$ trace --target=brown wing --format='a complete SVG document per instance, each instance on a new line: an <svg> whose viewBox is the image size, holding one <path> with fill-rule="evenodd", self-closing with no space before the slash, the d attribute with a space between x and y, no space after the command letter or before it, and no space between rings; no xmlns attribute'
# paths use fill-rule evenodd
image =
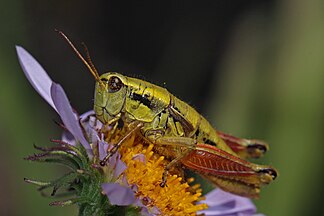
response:
<svg viewBox="0 0 324 216"><path fill-rule="evenodd" d="M266 166L254 164L232 155L222 150L210 145L204 144L197 144L196 149L190 152L189 155L181 160L182 164L188 168L197 172L224 190L229 192L248 197L256 198L258 196L261 186L269 183L275 179L277 175L277 171L270 166Z"/></svg>
<svg viewBox="0 0 324 216"><path fill-rule="evenodd" d="M242 158L258 158L264 155L269 149L269 148L268 144L262 141L254 139L244 139L233 136L220 131L217 131L218 134L220 138L224 140L227 145L236 153Z"/></svg>

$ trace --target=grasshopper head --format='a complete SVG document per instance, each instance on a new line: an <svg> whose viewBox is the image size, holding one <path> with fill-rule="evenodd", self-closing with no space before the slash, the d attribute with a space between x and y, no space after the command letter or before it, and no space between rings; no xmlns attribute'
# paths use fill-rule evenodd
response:
<svg viewBox="0 0 324 216"><path fill-rule="evenodd" d="M95 91L94 104L94 110L98 119L103 123L107 123L111 119L121 112L124 105L126 96L127 88L126 84L128 79L122 75L117 73L109 72L101 75L99 79L96 83Z"/></svg>

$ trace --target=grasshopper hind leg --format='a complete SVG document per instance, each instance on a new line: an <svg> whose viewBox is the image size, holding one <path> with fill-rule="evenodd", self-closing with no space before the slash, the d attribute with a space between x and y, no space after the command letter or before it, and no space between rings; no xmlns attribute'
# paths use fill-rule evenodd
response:
<svg viewBox="0 0 324 216"><path fill-rule="evenodd" d="M149 137L148 137L147 136L148 140L156 145L162 145L171 147L172 148L165 147L164 150L163 155L168 155L172 157L170 158L173 158L167 165L164 169L164 171L162 175L162 180L160 184L161 188L162 187L166 186L167 178L170 169L178 165L181 161L184 158L195 148L197 141L194 139L186 137L169 137L161 136L155 140L156 136L156 135Z"/></svg>

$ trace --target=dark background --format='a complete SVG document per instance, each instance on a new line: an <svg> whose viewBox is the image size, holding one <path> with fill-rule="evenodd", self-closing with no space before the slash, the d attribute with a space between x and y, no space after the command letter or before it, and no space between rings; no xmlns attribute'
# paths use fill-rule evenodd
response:
<svg viewBox="0 0 324 216"><path fill-rule="evenodd" d="M322 200L324 176L323 172L324 84L324 3L319 0L276 1L272 0L190 1L61 1L2 1L0 3L0 101L0 166L1 172L0 215L77 215L74 207L59 208L47 206L53 199L41 197L34 187L23 182L23 177L47 180L63 171L58 167L24 162L23 157L34 152L32 144L49 145L49 138L60 138L60 129L52 122L59 119L54 111L36 93L25 78L19 66L14 48L15 44L23 46L40 62L52 78L63 86L73 106L81 113L92 108L94 81L87 69L58 34L54 32L55 28L64 31L82 52L81 41L87 44L93 61L100 73L115 71L140 78L166 87L174 94L190 104L210 120L216 128L243 137L255 137L269 141L272 150L258 163L270 164L279 169L280 175L276 181L263 189L260 199L255 201L259 212L269 215L324 215Z"/></svg>

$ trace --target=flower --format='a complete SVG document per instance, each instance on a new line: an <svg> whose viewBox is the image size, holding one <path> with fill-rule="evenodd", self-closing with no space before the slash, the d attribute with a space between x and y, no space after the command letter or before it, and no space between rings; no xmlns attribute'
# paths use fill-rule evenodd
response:
<svg viewBox="0 0 324 216"><path fill-rule="evenodd" d="M35 147L39 150L43 151L43 153L27 157L27 160L46 162L52 161L64 164L75 171L56 180L49 182L42 182L26 179L25 181L40 186L40 191L53 186L53 191L51 195L55 195L57 190L67 184L66 180L68 180L69 190L72 189L76 190L75 180L82 181L85 176L92 176L83 183L80 191L76 191L82 194L85 190L92 193L72 200L52 202L51 205L68 205L76 203L90 206L95 204L89 201L89 195L93 196L94 190L102 200L98 203L105 202L105 196L102 196L102 190L106 191L109 198L110 203L114 205L128 205L135 202L134 193L132 189L126 184L122 185L118 183L119 176L122 174L126 167L124 163L120 160L120 156L117 152L109 161L109 166L104 167L106 176L100 175L102 171L100 167L92 166L94 158L98 160L102 159L109 146L99 135L98 130L95 124L100 125L100 123L93 118L93 111L88 112L80 117L74 112L62 87L51 80L45 71L39 64L26 50L18 46L16 48L21 66L26 76L32 85L41 96L51 105L61 118L63 126L66 130L63 134L62 141L52 140L61 146L56 147L46 148ZM117 196L113 196L115 191L128 194L121 199ZM107 205L102 212L108 212L110 208ZM110 182L102 185L107 178ZM80 150L78 147L79 143L83 146ZM98 156L94 155L94 151L97 151ZM83 148L87 153L82 153ZM89 213L89 210L82 211ZM92 140L90 144L88 140Z"/></svg>
<svg viewBox="0 0 324 216"><path fill-rule="evenodd" d="M114 146L106 140L110 132L95 116L94 112L90 111L80 116L74 112L62 87L58 84L52 81L45 71L33 57L22 47L17 46L16 48L20 64L27 78L35 89L50 105L59 115L63 123L62 126L65 130L62 136L62 140L52 140L57 146L47 148L37 147L42 153L33 155L26 158L27 160L43 162L53 162L67 166L71 171L58 179L48 182L43 182L27 179L25 181L39 186L40 191L53 187L51 195L55 196L58 190L65 188L69 191L73 191L76 197L68 200L51 202L51 205L62 206L73 204L79 205L79 215L106 215L116 211L115 206L124 206L126 212L144 215L195 215L196 213L208 215L254 215L256 210L253 204L249 199L230 194L219 190L215 190L206 195L205 200L202 196L202 191L199 184L191 185L194 179L188 179L185 183L182 178L181 170L175 169L170 171L174 174L167 177L167 187L160 187L159 184L166 165L169 161L154 151L154 145L147 142L135 134L131 135L114 155L110 157L106 166L100 166L99 162L104 159L108 151ZM125 135L125 131L121 130L113 136L111 143L115 143Z"/></svg>
<svg viewBox="0 0 324 216"><path fill-rule="evenodd" d="M227 192L225 192L219 189L217 189L212 191L205 195L206 200L201 201L209 206L209 208L205 210L199 211L200 214L204 214L207 216L248 216L252 215L256 216L256 208L250 199L232 194ZM261 214L257 215L261 216Z"/></svg>
<svg viewBox="0 0 324 216"><path fill-rule="evenodd" d="M150 211L160 210L161 215L195 215L198 210L206 209L207 205L203 203L199 204L195 203L201 199L201 190L198 185L194 186L194 187L182 182L182 178L175 175L169 176L167 180L167 187L160 187L161 177L164 171L164 168L168 162L164 157L157 154L153 151L153 144L145 146L139 136L134 136L121 147L120 152L122 156L122 160L126 163L127 167L125 174L129 184L134 184L137 188L137 196Z"/></svg>

